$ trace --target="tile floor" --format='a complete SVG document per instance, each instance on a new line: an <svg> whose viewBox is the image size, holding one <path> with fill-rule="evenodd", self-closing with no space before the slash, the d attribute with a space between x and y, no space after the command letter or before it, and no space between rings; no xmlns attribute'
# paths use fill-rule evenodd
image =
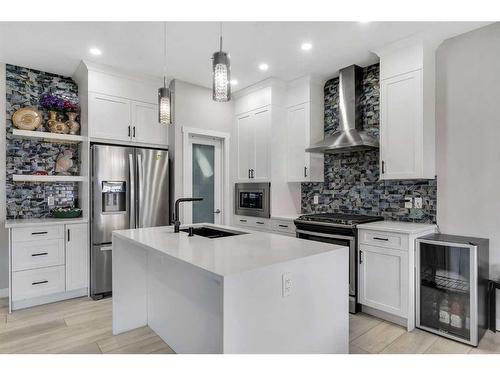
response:
<svg viewBox="0 0 500 375"><path fill-rule="evenodd" d="M94 301L85 297L22 310L9 314L7 299L0 299L0 353L126 353L130 354L163 353L173 353L172 349L166 344L147 326L113 337L111 329L111 314L112 308L111 299ZM434 353L449 354L500 353L500 333L487 332L477 349L417 329L408 333L404 328L368 315L362 314L350 315L350 354L386 353Z"/></svg>

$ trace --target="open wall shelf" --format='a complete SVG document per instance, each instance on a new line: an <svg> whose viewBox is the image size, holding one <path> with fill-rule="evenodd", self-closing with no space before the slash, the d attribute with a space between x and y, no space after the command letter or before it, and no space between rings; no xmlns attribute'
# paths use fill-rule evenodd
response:
<svg viewBox="0 0 500 375"><path fill-rule="evenodd" d="M87 137L78 135L62 134L47 132L12 129L12 135L17 138L30 139L35 139L48 142L73 143L80 143L88 139Z"/></svg>
<svg viewBox="0 0 500 375"><path fill-rule="evenodd" d="M88 180L85 176L75 176L53 175L25 175L15 174L12 176L14 182L80 182Z"/></svg>

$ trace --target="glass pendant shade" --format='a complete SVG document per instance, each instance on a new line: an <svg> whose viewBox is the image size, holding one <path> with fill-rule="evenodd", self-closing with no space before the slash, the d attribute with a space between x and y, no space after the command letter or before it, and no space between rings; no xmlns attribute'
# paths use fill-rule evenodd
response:
<svg viewBox="0 0 500 375"><path fill-rule="evenodd" d="M164 125L170 125L172 120L171 113L172 108L171 107L171 94L170 89L165 86L158 89L158 95L159 117L159 122Z"/></svg>
<svg viewBox="0 0 500 375"><path fill-rule="evenodd" d="M213 100L219 102L225 102L230 101L231 97L230 72L230 59L228 53L221 51L219 51L213 54Z"/></svg>

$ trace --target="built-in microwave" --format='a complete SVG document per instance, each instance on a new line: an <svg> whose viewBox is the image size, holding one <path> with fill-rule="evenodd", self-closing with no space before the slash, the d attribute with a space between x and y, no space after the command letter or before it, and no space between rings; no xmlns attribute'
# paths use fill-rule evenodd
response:
<svg viewBox="0 0 500 375"><path fill-rule="evenodd" d="M270 183L235 183L235 214L239 215L261 217L266 218L270 218Z"/></svg>

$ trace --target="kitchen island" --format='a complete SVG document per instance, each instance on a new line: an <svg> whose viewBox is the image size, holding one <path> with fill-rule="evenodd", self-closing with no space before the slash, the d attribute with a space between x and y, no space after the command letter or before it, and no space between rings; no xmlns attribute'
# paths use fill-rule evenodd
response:
<svg viewBox="0 0 500 375"><path fill-rule="evenodd" d="M188 236L187 232L174 233L173 227L162 227L113 231L113 333L117 334L148 325L177 353L348 353L348 247L305 240L269 233L257 232L210 224L197 224L195 228L203 226L229 232L231 237L211 238L200 235Z"/></svg>

